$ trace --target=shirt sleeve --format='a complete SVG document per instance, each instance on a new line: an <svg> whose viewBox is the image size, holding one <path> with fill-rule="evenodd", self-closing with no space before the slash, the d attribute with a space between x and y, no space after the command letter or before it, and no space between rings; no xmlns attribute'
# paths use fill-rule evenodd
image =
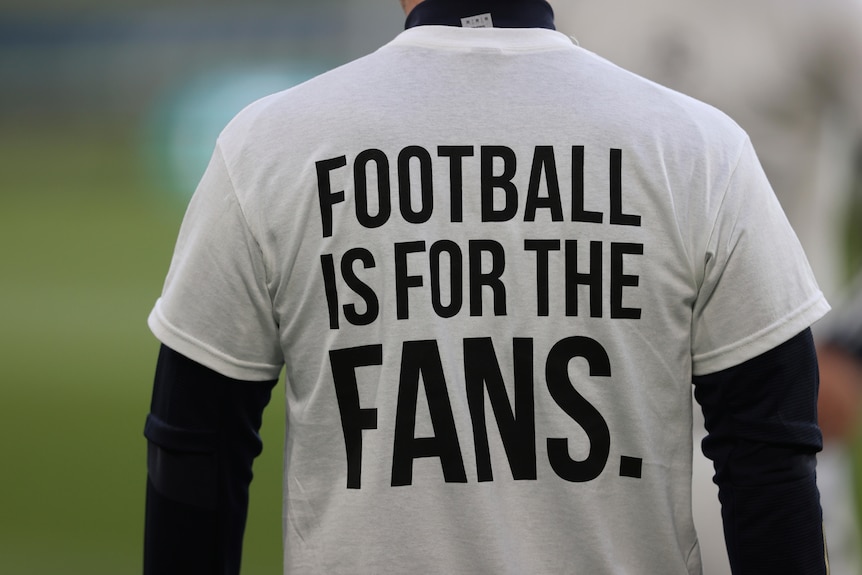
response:
<svg viewBox="0 0 862 575"><path fill-rule="evenodd" d="M217 146L210 163L190 203L180 230L169 272L162 293L149 317L148 324L155 336L164 344L197 362L224 375L238 380L263 381L277 378L283 364L278 335L278 326L273 313L263 253L249 226L244 212L235 192L221 149Z"/></svg>
<svg viewBox="0 0 862 575"><path fill-rule="evenodd" d="M718 208L707 240L704 261L698 262L700 285L693 311L692 340L693 373L697 375L715 372L741 363L773 348L808 327L830 310L816 282L803 250L780 205L764 173L750 142L746 141Z"/></svg>

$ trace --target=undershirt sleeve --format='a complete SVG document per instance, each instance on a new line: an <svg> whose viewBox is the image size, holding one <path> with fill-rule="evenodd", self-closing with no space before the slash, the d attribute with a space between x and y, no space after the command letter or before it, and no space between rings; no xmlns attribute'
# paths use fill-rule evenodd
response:
<svg viewBox="0 0 862 575"><path fill-rule="evenodd" d="M239 575L242 545L247 513L253 461L264 448L259 435L264 407L268 404L275 381L253 382L235 380L224 376L163 345L159 353L151 405L144 432L148 442L144 561L144 575Z"/></svg>
<svg viewBox="0 0 862 575"><path fill-rule="evenodd" d="M702 444L703 452L714 464L730 565L734 574L769 573L812 575L828 573L818 489L816 483L816 453L822 449L822 438L817 421L818 368L811 330L807 329L779 346L739 365L712 374L694 377L695 395L703 410L707 435Z"/></svg>

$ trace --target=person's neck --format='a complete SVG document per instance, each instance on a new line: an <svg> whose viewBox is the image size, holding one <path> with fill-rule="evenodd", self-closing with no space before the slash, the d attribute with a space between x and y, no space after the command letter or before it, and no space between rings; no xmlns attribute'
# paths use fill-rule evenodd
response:
<svg viewBox="0 0 862 575"><path fill-rule="evenodd" d="M425 25L437 25L467 27L530 28L540 28L555 29L553 9L546 0L424 0L411 10L406 20L405 29Z"/></svg>

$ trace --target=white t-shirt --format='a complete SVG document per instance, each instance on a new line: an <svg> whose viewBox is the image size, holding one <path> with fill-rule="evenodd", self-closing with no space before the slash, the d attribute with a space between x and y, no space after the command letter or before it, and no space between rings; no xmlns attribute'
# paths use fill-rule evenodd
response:
<svg viewBox="0 0 862 575"><path fill-rule="evenodd" d="M534 29L466 29L427 26L409 29L375 53L250 106L225 129L186 216L162 296L149 319L161 342L223 374L241 380L271 380L286 368L285 573L662 573L699 574L700 558L691 515L691 377L740 364L806 329L828 309L744 132L719 111L622 70L574 44L563 33Z"/></svg>

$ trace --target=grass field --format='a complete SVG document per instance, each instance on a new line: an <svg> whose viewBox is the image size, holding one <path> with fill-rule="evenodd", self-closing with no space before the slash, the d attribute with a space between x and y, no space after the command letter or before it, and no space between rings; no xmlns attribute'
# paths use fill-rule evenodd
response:
<svg viewBox="0 0 862 575"><path fill-rule="evenodd" d="M145 442L142 433L158 344L146 327L146 316L160 290L182 213L182 206L151 186L137 158L135 141L120 131L71 125L60 131L30 127L0 131L0 244L3 266L0 276L0 351L3 367L0 394L0 573L11 575L119 575L140 573L145 475ZM251 575L280 572L280 456L283 428L278 390L264 425L265 450L256 465L243 573Z"/></svg>

